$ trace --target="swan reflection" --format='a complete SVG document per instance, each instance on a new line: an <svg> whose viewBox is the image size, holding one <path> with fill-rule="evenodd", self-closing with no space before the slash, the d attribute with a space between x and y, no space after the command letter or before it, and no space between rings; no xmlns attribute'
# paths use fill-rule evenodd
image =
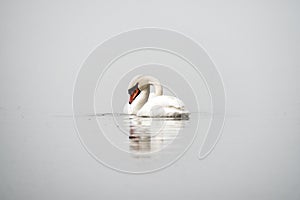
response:
<svg viewBox="0 0 300 200"><path fill-rule="evenodd" d="M174 139L179 136L180 130L184 127L188 120L183 119L163 118L150 118L134 116L133 115L129 117L128 121L124 121L129 129L129 149L131 153L138 154L144 154L148 153L157 152L161 150L173 142Z"/></svg>

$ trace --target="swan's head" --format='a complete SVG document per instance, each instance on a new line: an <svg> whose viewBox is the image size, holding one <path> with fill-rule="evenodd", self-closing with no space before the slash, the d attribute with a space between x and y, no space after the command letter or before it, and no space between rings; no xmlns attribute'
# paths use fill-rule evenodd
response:
<svg viewBox="0 0 300 200"><path fill-rule="evenodd" d="M131 103L140 95L141 91L148 89L150 84L148 79L147 76L141 75L137 75L139 76L135 76L130 82L128 86L128 93L130 96L129 100L129 104L133 104Z"/></svg>
<svg viewBox="0 0 300 200"><path fill-rule="evenodd" d="M143 106L148 100L150 92L150 85L153 85L155 89L155 95L162 95L162 87L159 81L155 78L151 76L139 75L133 78L130 82L128 86L129 102L127 105L128 114L136 114Z"/></svg>

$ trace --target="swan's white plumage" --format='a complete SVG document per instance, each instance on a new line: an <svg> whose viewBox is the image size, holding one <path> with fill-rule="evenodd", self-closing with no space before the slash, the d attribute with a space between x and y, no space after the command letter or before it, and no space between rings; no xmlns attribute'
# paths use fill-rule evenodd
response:
<svg viewBox="0 0 300 200"><path fill-rule="evenodd" d="M187 114L186 110L185 112L184 110L184 106L183 102L179 99L175 97L171 96L166 96L162 95L164 96L154 96L148 99L148 100L141 109L137 112L137 116L154 117L178 117L182 114Z"/></svg>
<svg viewBox="0 0 300 200"><path fill-rule="evenodd" d="M175 117L188 118L190 113L188 112L190 111L185 110L185 106L183 102L179 99L173 96L159 95L152 93L149 94L149 89L147 86L146 88L142 90L140 95L130 104L126 103L123 109L124 113L131 114L136 114L137 116L148 117ZM161 87L159 82L156 81L158 80L154 78L150 81L157 85L157 87ZM153 77L146 76L136 76L141 80L146 80L142 77L147 77L147 79L151 79ZM135 84L134 78L129 85ZM135 108L139 107L139 109L138 110ZM143 102L145 103L140 103Z"/></svg>

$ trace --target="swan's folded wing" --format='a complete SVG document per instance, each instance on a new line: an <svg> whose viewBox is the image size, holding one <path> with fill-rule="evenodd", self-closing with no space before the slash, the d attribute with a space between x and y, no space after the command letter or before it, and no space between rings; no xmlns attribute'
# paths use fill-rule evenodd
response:
<svg viewBox="0 0 300 200"><path fill-rule="evenodd" d="M159 105L163 107L172 107L183 110L185 107L184 103L179 99L175 97L171 96L157 96L150 99L152 100L148 102L151 103L155 105Z"/></svg>
<svg viewBox="0 0 300 200"><path fill-rule="evenodd" d="M179 99L175 97L169 96L155 96L150 99L142 108L137 114L139 116L160 117L179 117L183 115L189 115L189 113L185 108L183 102Z"/></svg>

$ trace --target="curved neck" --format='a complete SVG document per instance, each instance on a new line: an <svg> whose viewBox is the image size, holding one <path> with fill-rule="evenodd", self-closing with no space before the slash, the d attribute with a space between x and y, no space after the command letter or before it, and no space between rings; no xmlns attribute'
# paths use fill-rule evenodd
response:
<svg viewBox="0 0 300 200"><path fill-rule="evenodd" d="M150 76L147 76L148 82L148 83L154 87L156 97L157 96L161 96L163 93L163 89L159 81L157 81L159 80L155 78Z"/></svg>
<svg viewBox="0 0 300 200"><path fill-rule="evenodd" d="M136 114L144 105L148 100L150 92L150 86L151 84L154 88L155 92L155 96L161 96L163 93L163 89L159 81L155 78L151 76L142 76L141 75L140 80L138 80L141 91L139 95L136 98L129 107L130 107L129 115L130 114Z"/></svg>
<svg viewBox="0 0 300 200"><path fill-rule="evenodd" d="M129 104L130 109L129 110L129 114L137 114L137 113L144 105L148 100L150 92L150 86L146 87L144 90L143 89L137 97L132 103L133 104Z"/></svg>

